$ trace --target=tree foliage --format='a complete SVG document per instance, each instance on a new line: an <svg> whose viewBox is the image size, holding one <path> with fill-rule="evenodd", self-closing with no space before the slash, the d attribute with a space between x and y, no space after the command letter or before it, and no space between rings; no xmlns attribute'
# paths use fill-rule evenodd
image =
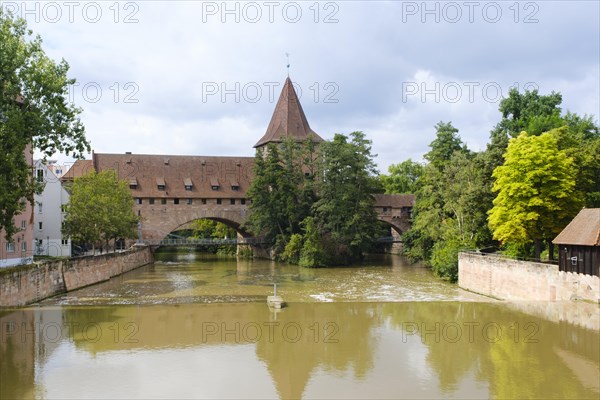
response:
<svg viewBox="0 0 600 400"><path fill-rule="evenodd" d="M453 281L457 280L458 250L475 247L489 240L490 234L486 226L487 210L482 205L482 199L485 195L485 178L482 167L483 160L480 154L473 153L468 150L458 135L458 130L449 123L440 122L435 127L437 136L430 145L431 150L424 157L430 162L425 165L417 186L413 223L412 227L404 236L405 254L414 260L422 260L431 265L437 276Z"/></svg>
<svg viewBox="0 0 600 400"><path fill-rule="evenodd" d="M292 234L300 232L300 223L309 213L314 197L313 182L315 176L308 171L308 176L303 172L306 168L306 160L312 158L315 150L312 143L301 144L290 139L285 141L279 146L268 144L266 151L258 149L255 159L254 176L247 195L251 198L250 213L246 227L256 235L262 235L269 241L275 242L278 238L285 243Z"/></svg>
<svg viewBox="0 0 600 400"><path fill-rule="evenodd" d="M386 194L413 194L416 192L418 179L420 178L423 173L423 165L410 159L409 159L397 164L393 164L388 167L388 175L381 174L380 178Z"/></svg>
<svg viewBox="0 0 600 400"><path fill-rule="evenodd" d="M70 189L71 195L65 211L66 212L63 231L63 235L71 237L74 241L93 245L104 243L121 238L133 238L137 237L136 226L138 219L133 210L133 200L127 182L118 179L116 174L112 169L98 173L94 171L75 179Z"/></svg>
<svg viewBox="0 0 600 400"><path fill-rule="evenodd" d="M509 242L520 244L531 242L537 242L536 257L539 258L541 240L552 240L575 215L583 203L582 195L576 188L576 169L573 158L569 157L565 151L559 149L557 132L553 130L534 137L524 132L509 142L504 164L496 169L492 175L495 179L493 190L498 193L493 202L494 206L489 213L489 224L493 231L494 238L502 242Z"/></svg>
<svg viewBox="0 0 600 400"><path fill-rule="evenodd" d="M221 222L208 219L199 219L193 222L192 237L203 239L231 239L236 238L237 234L235 229ZM237 249L237 245L229 245L214 246L199 246L200 250L203 251L225 255L236 254Z"/></svg>
<svg viewBox="0 0 600 400"><path fill-rule="evenodd" d="M25 20L6 15L0 7L0 168L2 172L0 179L0 229L5 229L7 238L13 235L16 229L13 224L13 217L24 209L25 201L33 202L34 194L42 191L42 186L34 181L24 152L37 149L47 156L60 152L78 157L89 151L90 147L84 135L84 128L78 116L82 110L67 102L69 86L74 84L76 80L67 78L69 66L65 60L56 63L46 55L42 48L42 40L27 29Z"/></svg>
<svg viewBox="0 0 600 400"><path fill-rule="evenodd" d="M253 181L248 193L251 200L251 212L246 225L254 234L261 235L275 243L274 249L276 257L282 260L312 267L348 263L361 257L380 233L375 210L373 193L381 191L377 178L377 173L371 152L371 145L362 132L353 132L348 136L337 134L332 141L321 143L317 152L312 141L302 144L292 141L286 141L279 146L269 145L266 152L257 151Z"/></svg>
<svg viewBox="0 0 600 400"><path fill-rule="evenodd" d="M349 137L337 133L331 141L323 143L320 148L322 162L319 167L319 180L317 186L317 191L319 198L313 206L316 224L320 232L331 240L337 248L347 248L347 260L358 259L371 245L380 233L374 206L375 200L373 194L381 190L377 178L377 171L371 152L371 141L366 139L362 132L352 132Z"/></svg>

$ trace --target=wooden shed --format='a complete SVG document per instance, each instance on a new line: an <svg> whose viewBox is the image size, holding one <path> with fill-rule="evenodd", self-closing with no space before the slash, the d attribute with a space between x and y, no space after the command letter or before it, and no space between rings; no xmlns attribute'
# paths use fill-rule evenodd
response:
<svg viewBox="0 0 600 400"><path fill-rule="evenodd" d="M559 252L559 269L562 271L567 271L599 276L600 262L600 208L587 209L583 208L577 215L552 242L558 246Z"/></svg>

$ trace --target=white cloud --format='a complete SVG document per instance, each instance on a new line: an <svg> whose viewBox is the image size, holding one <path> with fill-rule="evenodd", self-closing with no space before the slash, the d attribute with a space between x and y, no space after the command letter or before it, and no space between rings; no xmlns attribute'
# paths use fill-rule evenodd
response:
<svg viewBox="0 0 600 400"><path fill-rule="evenodd" d="M253 155L252 145L264 134L286 73L286 52L290 53L291 77L302 89L302 104L313 129L327 139L337 132L364 131L373 141L381 171L407 158L420 159L434 135L434 124L451 120L471 149L484 149L490 131L499 119L497 87L505 94L511 85L533 82L543 94L554 90L563 93L563 108L582 114L598 114L600 76L598 49L599 4L594 2L538 2L535 9L520 3L518 16L509 3L499 3L502 17L496 22L490 22L492 7L482 2L469 20L469 10L462 5L461 18L454 24L447 3L427 3L434 13L425 13L420 2L278 2L269 21L269 8L262 2L227 2L230 9L238 7L237 13L223 14L222 2L157 1L101 3L102 17L96 24L86 21L81 10L91 2L80 2L71 24L64 12L61 20L53 24L28 14L28 25L43 36L46 51L55 59L65 58L71 64L71 74L81 82L73 93L76 104L84 108L83 121L95 151L229 155ZM425 84L427 90L439 85L440 99L420 93L407 96L407 83ZM276 83L274 99L269 99L269 82ZM302 13L297 23L291 22L298 6ZM252 22L257 5L262 14L257 22ZM99 100L92 96L98 87L102 93ZM263 91L258 99L252 90L257 87ZM456 102L456 87L463 91ZM525 23L526 16L538 22ZM231 91L222 98L224 88ZM123 23L127 17L135 23Z"/></svg>

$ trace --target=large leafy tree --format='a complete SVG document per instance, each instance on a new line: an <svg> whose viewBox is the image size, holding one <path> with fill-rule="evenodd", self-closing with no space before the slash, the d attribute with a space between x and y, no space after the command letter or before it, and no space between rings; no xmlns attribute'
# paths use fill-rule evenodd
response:
<svg viewBox="0 0 600 400"><path fill-rule="evenodd" d="M360 258L363 252L369 248L380 232L374 205L375 200L373 194L381 190L377 177L377 171L371 152L371 141L366 139L362 132L352 132L349 137L337 133L331 141L320 144L321 163L319 167L319 179L317 189L319 198L313 207L316 225L319 231L332 240L332 245L343 260L343 251L337 251L346 248L349 260Z"/></svg>
<svg viewBox="0 0 600 400"><path fill-rule="evenodd" d="M537 89L520 93L515 87L509 91L508 97L502 100L499 105L499 110L502 115L501 119L491 132L490 141L487 147L487 159L486 172L489 176L491 181L491 175L494 169L503 163L503 155L507 148L509 139L518 136L522 131L526 131L530 134L537 135L563 125L560 116L561 110L562 94L553 92L548 95L540 95Z"/></svg>
<svg viewBox="0 0 600 400"><path fill-rule="evenodd" d="M380 178L386 194L412 194L416 192L417 188L417 182L423 173L423 165L410 159L397 164L393 164L388 167L388 175L381 175Z"/></svg>
<svg viewBox="0 0 600 400"><path fill-rule="evenodd" d="M135 238L138 219L133 210L133 199L129 190L127 182L118 179L116 174L112 169L98 173L93 171L86 175L75 179L70 189L71 195L65 210L66 214L64 224L63 235L71 237L74 241L93 245L104 243L121 238Z"/></svg>
<svg viewBox="0 0 600 400"><path fill-rule="evenodd" d="M450 123L439 122L435 127L436 131L436 137L430 144L430 151L423 156L429 162L424 166L422 174L418 181L416 196L416 202L412 228L405 235L405 252L411 259L429 261L434 243L442 239L442 221L448 216L445 210L444 187L444 179L445 169L450 163L455 152L467 152L466 148L458 134L458 130Z"/></svg>
<svg viewBox="0 0 600 400"><path fill-rule="evenodd" d="M34 194L43 188L32 179L31 166L26 161L25 152L36 148L46 156L59 152L78 157L90 149L84 134L84 128L78 117L81 111L68 101L68 88L76 81L67 77L69 67L66 61L55 62L43 52L41 38L27 29L25 21L5 14L0 6L0 171L0 229L4 229L8 238L15 232L13 217L24 209L25 201L33 202Z"/></svg>
<svg viewBox="0 0 600 400"><path fill-rule="evenodd" d="M291 235L300 232L300 223L309 213L314 197L313 185L314 175L305 164L306 159L311 157L314 150L313 144L300 144L290 138L279 145L269 144L266 151L258 150L255 158L254 177L248 192L249 197L252 201L249 207L251 212L245 226L256 235L264 235L267 241L274 242L278 240L283 247Z"/></svg>
<svg viewBox="0 0 600 400"><path fill-rule="evenodd" d="M495 180L493 188L497 195L493 202L493 207L489 212L489 224L495 239L505 243L522 244L535 243L535 258L540 259L541 245L544 240L550 242L577 212L582 204L584 196L576 189L576 176L577 170L573 158L568 156L567 152L559 149L558 134L555 130L536 136L529 135L524 132L516 138L511 139L504 157L505 163L492 173Z"/></svg>

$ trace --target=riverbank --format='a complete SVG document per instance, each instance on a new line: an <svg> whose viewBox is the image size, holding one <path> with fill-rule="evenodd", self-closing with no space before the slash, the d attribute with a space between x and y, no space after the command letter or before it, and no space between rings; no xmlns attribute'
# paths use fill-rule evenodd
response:
<svg viewBox="0 0 600 400"><path fill-rule="evenodd" d="M153 262L153 255L150 247L138 247L122 252L55 260L0 270L0 307L10 307L27 305L55 295L67 292L107 280L111 278Z"/></svg>

